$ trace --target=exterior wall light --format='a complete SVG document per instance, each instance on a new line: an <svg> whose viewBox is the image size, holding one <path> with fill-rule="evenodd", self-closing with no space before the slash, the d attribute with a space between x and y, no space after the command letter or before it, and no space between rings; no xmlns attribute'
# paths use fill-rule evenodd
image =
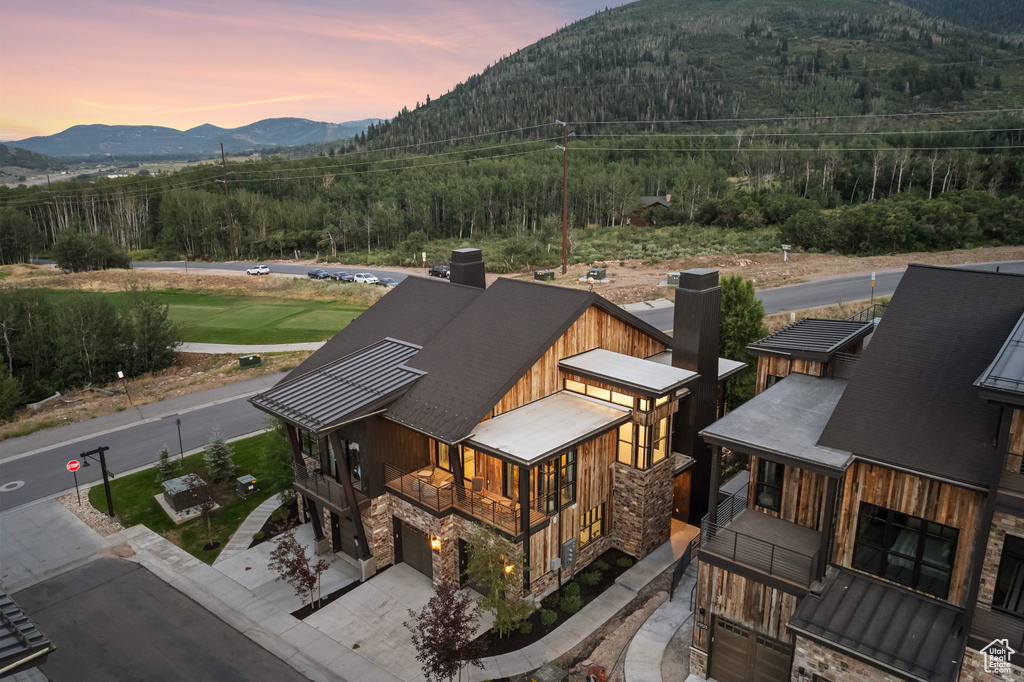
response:
<svg viewBox="0 0 1024 682"><path fill-rule="evenodd" d="M436 537L432 537L430 543L432 551L440 551L441 546L441 542L440 538Z"/></svg>

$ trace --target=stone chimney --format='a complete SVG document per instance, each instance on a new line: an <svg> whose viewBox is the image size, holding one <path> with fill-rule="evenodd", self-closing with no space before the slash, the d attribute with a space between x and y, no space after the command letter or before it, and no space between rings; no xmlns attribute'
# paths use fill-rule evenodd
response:
<svg viewBox="0 0 1024 682"><path fill-rule="evenodd" d="M486 289L485 273L481 250L476 248L453 249L451 258L450 273L450 282Z"/></svg>
<svg viewBox="0 0 1024 682"><path fill-rule="evenodd" d="M697 460L691 475L690 519L698 520L706 513L711 497L710 485L712 460L710 450L698 433L716 420L718 392L718 356L720 329L721 293L718 270L695 268L680 273L675 298L672 353L672 366L699 373L699 378L690 385L691 395L684 399L676 416L673 443L674 451L688 455Z"/></svg>

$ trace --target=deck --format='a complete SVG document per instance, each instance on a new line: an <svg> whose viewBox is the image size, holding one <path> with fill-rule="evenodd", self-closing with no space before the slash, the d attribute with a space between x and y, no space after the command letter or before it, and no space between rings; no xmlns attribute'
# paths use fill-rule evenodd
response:
<svg viewBox="0 0 1024 682"><path fill-rule="evenodd" d="M320 473L308 470L305 466L293 462L294 480L295 487L303 494L313 498L324 504L337 513L347 512L350 506L342 484ZM359 490L354 490L357 504L367 499Z"/></svg>
<svg viewBox="0 0 1024 682"><path fill-rule="evenodd" d="M772 576L802 588L808 588L817 578L820 536L817 531L750 509L744 509L737 514L733 520L723 527L709 529L702 541L701 552L702 558L711 555L754 571Z"/></svg>
<svg viewBox="0 0 1024 682"><path fill-rule="evenodd" d="M454 483L450 475L439 477L426 477L417 472L407 473L385 464L385 485L389 491L440 516L455 512L466 518L486 522L512 537L520 535L520 509L511 499L485 492L476 492ZM544 509L545 500L535 500L530 510L530 528L545 524L549 518Z"/></svg>

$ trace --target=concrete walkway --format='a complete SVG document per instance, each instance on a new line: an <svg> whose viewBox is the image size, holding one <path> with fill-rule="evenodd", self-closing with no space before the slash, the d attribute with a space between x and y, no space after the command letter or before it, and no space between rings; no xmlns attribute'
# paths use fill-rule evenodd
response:
<svg viewBox="0 0 1024 682"><path fill-rule="evenodd" d="M675 592L671 601L664 602L648 619L633 638L627 650L624 666L624 679L628 682L654 682L662 679L662 663L665 651L673 637L687 622L692 629L692 613L690 599L690 592L696 582L697 574L697 561L693 561L687 569Z"/></svg>
<svg viewBox="0 0 1024 682"><path fill-rule="evenodd" d="M184 342L176 349L180 352L208 354L228 354L241 355L297 351L308 351L317 350L327 342L296 343L287 344L241 345Z"/></svg>
<svg viewBox="0 0 1024 682"><path fill-rule="evenodd" d="M246 518L221 551L213 565L216 566L231 558L248 550L255 533L259 532L274 511L281 506L280 493L269 498L261 504Z"/></svg>

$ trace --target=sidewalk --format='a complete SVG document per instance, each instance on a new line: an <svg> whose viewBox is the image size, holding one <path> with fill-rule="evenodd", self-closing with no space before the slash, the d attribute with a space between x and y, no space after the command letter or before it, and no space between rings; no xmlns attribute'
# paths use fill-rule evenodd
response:
<svg viewBox="0 0 1024 682"><path fill-rule="evenodd" d="M179 396L56 428L37 432L29 435L0 442L0 461L19 456L26 456L54 447L56 443L63 445L148 422L156 421L169 416L184 414L202 408L243 397L254 395L273 386L284 376L280 373L274 373L243 381L231 383L195 393Z"/></svg>

